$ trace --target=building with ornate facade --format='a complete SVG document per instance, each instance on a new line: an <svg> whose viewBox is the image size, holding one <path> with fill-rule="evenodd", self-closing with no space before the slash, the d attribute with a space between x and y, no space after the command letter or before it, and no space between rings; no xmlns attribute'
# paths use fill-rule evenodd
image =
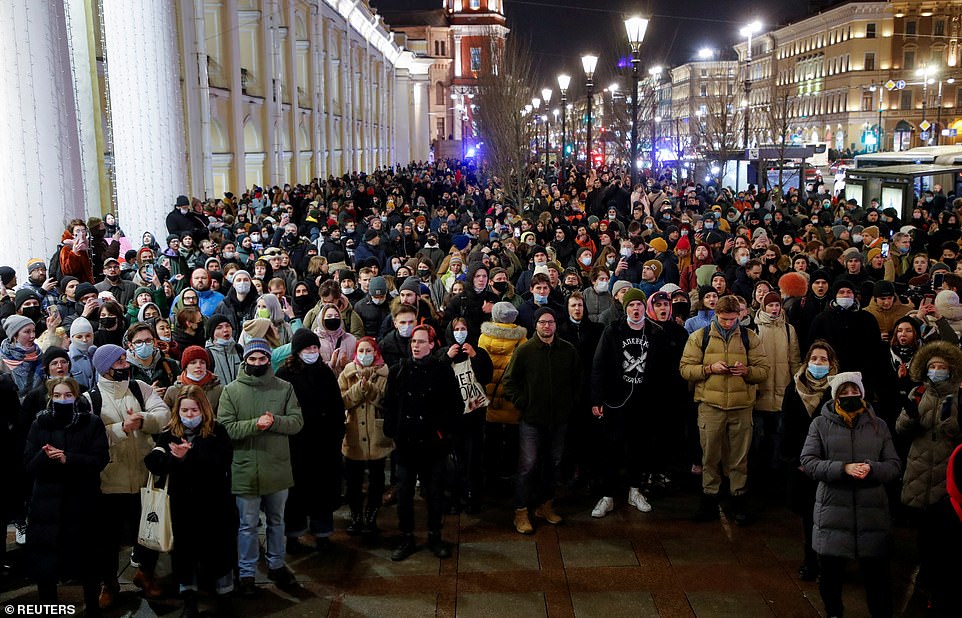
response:
<svg viewBox="0 0 962 618"><path fill-rule="evenodd" d="M10 31L0 44L3 79L0 162L14 186L24 186L24 198L3 206L6 221L24 221L23 232L0 252L0 262L21 267L27 259L47 252L56 244L67 220L116 210L121 226L134 237L147 230L165 236L164 219L178 193L204 198L252 187L296 182L429 158L428 102L430 61L407 51L403 34L391 31L366 0L12 0L0 4L0 20Z"/></svg>

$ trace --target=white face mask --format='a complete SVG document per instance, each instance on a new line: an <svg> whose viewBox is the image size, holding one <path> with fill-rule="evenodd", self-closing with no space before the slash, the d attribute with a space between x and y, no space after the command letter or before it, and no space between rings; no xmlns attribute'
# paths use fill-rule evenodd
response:
<svg viewBox="0 0 962 618"><path fill-rule="evenodd" d="M465 329L465 331L453 331L453 335L455 340L458 344L464 344L467 338L468 333Z"/></svg>
<svg viewBox="0 0 962 618"><path fill-rule="evenodd" d="M300 359L307 365L312 365L318 361L320 354L316 352L315 353L301 352L299 355Z"/></svg>
<svg viewBox="0 0 962 618"><path fill-rule="evenodd" d="M409 338L411 336L414 329L414 325L402 325L398 327L398 331L400 336L405 338Z"/></svg>
<svg viewBox="0 0 962 618"><path fill-rule="evenodd" d="M620 254L623 258L627 258L631 256L633 254L633 250L630 248L623 248L621 249L620 250Z"/></svg>
<svg viewBox="0 0 962 618"><path fill-rule="evenodd" d="M837 298L836 301L837 305L843 309L847 309L853 306L854 302L855 302L853 298L843 297L845 298Z"/></svg>
<svg viewBox="0 0 962 618"><path fill-rule="evenodd" d="M600 280L595 282L594 287L593 285L595 291L600 294L608 291L608 287L609 281L604 280Z"/></svg>
<svg viewBox="0 0 962 618"><path fill-rule="evenodd" d="M241 282L236 282L232 285L238 294L245 295L249 293L251 288L251 282L247 281L239 281Z"/></svg>
<svg viewBox="0 0 962 618"><path fill-rule="evenodd" d="M187 374L190 379L194 381L199 381L203 379L207 374L207 369L203 369L198 372L188 371Z"/></svg>
<svg viewBox="0 0 962 618"><path fill-rule="evenodd" d="M350 286L346 286L342 287L342 292L345 296L349 296L355 292L355 288Z"/></svg>
<svg viewBox="0 0 962 618"><path fill-rule="evenodd" d="M372 365L374 361L374 353L366 353L364 354L358 354L357 359L358 363L363 367L367 367Z"/></svg>

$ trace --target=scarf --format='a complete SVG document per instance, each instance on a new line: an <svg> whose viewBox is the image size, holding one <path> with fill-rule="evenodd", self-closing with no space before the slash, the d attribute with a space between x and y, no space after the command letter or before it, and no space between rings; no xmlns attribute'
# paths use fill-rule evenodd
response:
<svg viewBox="0 0 962 618"><path fill-rule="evenodd" d="M795 384L798 395L810 417L814 416L825 393L828 388L829 375L821 379L815 379L807 372L807 367L803 367L795 376Z"/></svg>
<svg viewBox="0 0 962 618"><path fill-rule="evenodd" d="M834 406L836 411L849 428L852 428L858 416L862 414L865 410L864 405L857 410L851 413L844 411L839 405L837 401L836 401Z"/></svg>
<svg viewBox="0 0 962 618"><path fill-rule="evenodd" d="M212 371L208 370L202 379L198 381L191 379L186 370L184 370L180 375L180 382L185 385L195 385L204 388L217 378Z"/></svg>
<svg viewBox="0 0 962 618"><path fill-rule="evenodd" d="M712 321L718 331L726 341L730 340L731 336L735 334L741 323L737 323L730 329L724 329L720 324L718 320L717 316L713 316Z"/></svg>
<svg viewBox="0 0 962 618"><path fill-rule="evenodd" d="M42 352L39 346L35 342L30 348L25 350L7 338L0 345L0 355L4 364L13 377L18 391L22 395L29 391L33 386L41 381L43 369L41 360Z"/></svg>

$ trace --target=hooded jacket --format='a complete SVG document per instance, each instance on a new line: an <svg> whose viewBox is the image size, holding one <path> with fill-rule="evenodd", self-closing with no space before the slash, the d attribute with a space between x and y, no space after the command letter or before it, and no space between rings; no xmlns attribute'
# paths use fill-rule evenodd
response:
<svg viewBox="0 0 962 618"><path fill-rule="evenodd" d="M865 310L876 318L881 332L891 334L896 323L903 317L914 311L915 308L910 304L905 304L896 296L893 304L891 308L887 310L882 309L877 303L877 299L873 298Z"/></svg>
<svg viewBox="0 0 962 618"><path fill-rule="evenodd" d="M486 322L481 325L481 335L478 341L478 346L486 351L491 359L494 371L492 380L486 385L486 390L490 403L487 409L486 417L487 421L492 422L518 424L518 411L512 402L505 397L503 381L504 372L515 350L527 340L525 329L515 324L491 322Z"/></svg>
<svg viewBox="0 0 962 618"><path fill-rule="evenodd" d="M772 367L765 381L759 384L755 410L773 412L781 410L784 396L787 388L791 383L800 366L800 348L798 338L793 327L785 321L785 313L780 313L776 318L764 311L759 311L755 317L757 332L761 340L763 353L767 356Z"/></svg>
<svg viewBox="0 0 962 618"><path fill-rule="evenodd" d="M756 400L757 385L765 382L771 370L770 360L765 356L759 336L751 331L747 332L749 346L746 350L740 334L736 331L726 340L712 319L709 334L708 344L703 352L704 329L695 330L689 337L682 356L680 367L682 377L695 385L694 400L725 410L734 410L753 407ZM725 374L705 375L705 367L719 361L725 362L729 367L739 361L750 368L745 377Z"/></svg>
<svg viewBox="0 0 962 618"><path fill-rule="evenodd" d="M896 422L896 432L911 440L903 481L901 501L908 506L923 508L938 502L946 495L946 476L949 459L953 451L962 441L959 419L959 385L962 380L962 349L945 342L937 341L925 345L917 352L910 365L910 374L913 380L922 384L910 392L907 402ZM949 365L949 377L945 382L934 383L926 377L928 364L934 357L942 358Z"/></svg>

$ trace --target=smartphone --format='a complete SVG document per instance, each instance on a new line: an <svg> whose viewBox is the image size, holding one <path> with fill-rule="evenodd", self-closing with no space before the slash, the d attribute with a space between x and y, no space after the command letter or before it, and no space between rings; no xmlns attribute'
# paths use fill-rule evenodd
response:
<svg viewBox="0 0 962 618"><path fill-rule="evenodd" d="M48 317L52 317L59 316L59 307L56 305L50 305L47 309L47 313Z"/></svg>
<svg viewBox="0 0 962 618"><path fill-rule="evenodd" d="M882 243L881 248L881 256L884 258L888 258L890 254L889 253L889 243Z"/></svg>
<svg viewBox="0 0 962 618"><path fill-rule="evenodd" d="M148 281L153 279L155 275L154 265L149 263L144 266L144 271Z"/></svg>
<svg viewBox="0 0 962 618"><path fill-rule="evenodd" d="M943 286L944 279L945 275L945 271L939 271L933 275L932 283L933 289L938 290Z"/></svg>
<svg viewBox="0 0 962 618"><path fill-rule="evenodd" d="M521 236L521 232L520 228L515 228L514 233L514 237L518 238Z"/></svg>
<svg viewBox="0 0 962 618"><path fill-rule="evenodd" d="M922 304L930 304L934 303L935 294L928 293L923 296L922 300Z"/></svg>

